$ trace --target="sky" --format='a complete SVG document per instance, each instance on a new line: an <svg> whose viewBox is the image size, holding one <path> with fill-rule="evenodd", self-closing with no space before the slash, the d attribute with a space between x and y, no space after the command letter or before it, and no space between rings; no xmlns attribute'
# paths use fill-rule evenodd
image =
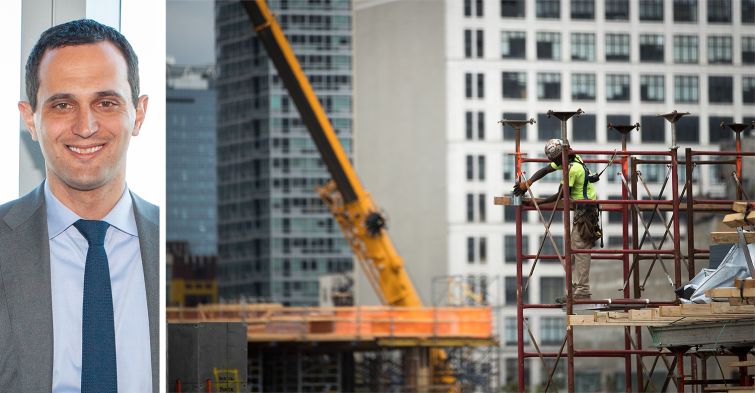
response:
<svg viewBox="0 0 755 393"><path fill-rule="evenodd" d="M167 19L167 54L175 59L176 64L201 65L214 64L214 0L167 0L167 7L166 11Z"/></svg>

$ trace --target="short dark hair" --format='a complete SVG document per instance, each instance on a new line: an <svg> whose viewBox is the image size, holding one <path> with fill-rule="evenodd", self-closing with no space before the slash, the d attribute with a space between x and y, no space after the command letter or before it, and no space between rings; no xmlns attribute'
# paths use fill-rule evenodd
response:
<svg viewBox="0 0 755 393"><path fill-rule="evenodd" d="M37 94L39 87L39 66L46 51L62 47L90 44L107 41L115 45L121 52L126 62L128 69L128 80L132 96L133 105L137 106L139 94L139 82L138 59L130 44L122 34L113 28L90 19L81 19L54 26L43 32L29 55L26 65L26 90L27 96L33 110L36 111L37 101Z"/></svg>

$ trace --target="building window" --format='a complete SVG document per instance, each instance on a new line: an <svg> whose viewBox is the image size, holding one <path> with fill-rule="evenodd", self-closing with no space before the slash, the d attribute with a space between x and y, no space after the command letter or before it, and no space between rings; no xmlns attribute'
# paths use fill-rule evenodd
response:
<svg viewBox="0 0 755 393"><path fill-rule="evenodd" d="M515 141L515 136L513 127L507 126L502 126L502 135L504 141ZM528 114L524 113L520 113L508 112L502 114L502 118L509 120L526 120ZM527 141L527 127L522 127L520 131L520 141Z"/></svg>
<svg viewBox="0 0 755 393"><path fill-rule="evenodd" d="M710 103L732 103L733 99L733 78L730 76L708 76L708 89L709 95L708 99Z"/></svg>
<svg viewBox="0 0 755 393"><path fill-rule="evenodd" d="M561 297L565 295L565 277L550 277L544 276L540 278L540 302L544 304L554 303L556 298Z"/></svg>
<svg viewBox="0 0 755 393"><path fill-rule="evenodd" d="M595 35L592 33L571 33L571 54L572 60L581 61L595 61Z"/></svg>
<svg viewBox="0 0 755 393"><path fill-rule="evenodd" d="M484 98L484 74L480 73L478 73L476 77L477 81L477 98Z"/></svg>
<svg viewBox="0 0 755 393"><path fill-rule="evenodd" d="M464 54L465 58L471 58L472 56L472 30L468 29L464 29Z"/></svg>
<svg viewBox="0 0 755 393"><path fill-rule="evenodd" d="M595 79L595 74L589 74L576 73L572 75L572 100L585 100L594 101L595 99L596 84Z"/></svg>
<svg viewBox="0 0 755 393"><path fill-rule="evenodd" d="M640 21L663 21L664 17L663 6L663 0L640 0L639 5Z"/></svg>
<svg viewBox="0 0 755 393"><path fill-rule="evenodd" d="M590 20L594 19L594 9L595 7L594 0L571 0L571 18L573 19Z"/></svg>
<svg viewBox="0 0 755 393"><path fill-rule="evenodd" d="M731 23L732 19L732 9L731 0L707 0L708 23Z"/></svg>
<svg viewBox="0 0 755 393"><path fill-rule="evenodd" d="M674 77L675 89L675 102L680 103L697 103L699 99L699 80L698 76L688 75L678 75Z"/></svg>
<svg viewBox="0 0 755 393"><path fill-rule="evenodd" d="M676 35L674 38L674 59L675 63L698 63L698 36L680 35Z"/></svg>
<svg viewBox="0 0 755 393"><path fill-rule="evenodd" d="M477 58L483 58L484 56L484 31L480 29L476 30L476 49L477 53L476 54Z"/></svg>
<svg viewBox="0 0 755 393"><path fill-rule="evenodd" d="M641 116L641 125L640 130L642 142L665 142L665 120L661 117L652 115Z"/></svg>
<svg viewBox="0 0 755 393"><path fill-rule="evenodd" d="M630 34L606 34L605 39L605 51L606 61L628 61L630 57Z"/></svg>
<svg viewBox="0 0 755 393"><path fill-rule="evenodd" d="M755 64L755 36L742 36L742 64Z"/></svg>
<svg viewBox="0 0 755 393"><path fill-rule="evenodd" d="M504 17L520 18L525 16L525 0L501 0L501 16Z"/></svg>
<svg viewBox="0 0 755 393"><path fill-rule="evenodd" d="M470 193L466 194L466 218L467 222L474 222L474 194Z"/></svg>
<svg viewBox="0 0 755 393"><path fill-rule="evenodd" d="M473 5L474 5L475 12L475 16L482 17L484 13L484 7L483 0L464 0L464 17L472 17Z"/></svg>
<svg viewBox="0 0 755 393"><path fill-rule="evenodd" d="M485 138L485 112L481 111L477 111L477 128L478 140L484 140Z"/></svg>
<svg viewBox="0 0 755 393"><path fill-rule="evenodd" d="M501 31L501 58L525 58L525 53L526 33L522 31Z"/></svg>
<svg viewBox="0 0 755 393"><path fill-rule="evenodd" d="M561 75L558 73L538 73L537 77L538 99L553 99L557 100L561 98Z"/></svg>
<svg viewBox="0 0 755 393"><path fill-rule="evenodd" d="M473 74L471 73L465 73L465 97L468 98L472 98L473 96Z"/></svg>
<svg viewBox="0 0 755 393"><path fill-rule="evenodd" d="M629 20L629 0L605 0L605 20Z"/></svg>
<svg viewBox="0 0 755 393"><path fill-rule="evenodd" d="M649 102L664 102L664 75L640 75L641 91L641 100Z"/></svg>
<svg viewBox="0 0 755 393"><path fill-rule="evenodd" d="M504 240L504 259L506 263L516 263L516 250L517 252L516 243L516 235L505 235ZM529 254L529 239L528 235L522 235L522 255L526 255ZM527 214L523 212L523 218ZM510 210L515 211L514 208Z"/></svg>
<svg viewBox="0 0 755 393"><path fill-rule="evenodd" d="M642 34L640 37L640 58L641 62L664 62L664 39L663 35L647 34Z"/></svg>
<svg viewBox="0 0 755 393"><path fill-rule="evenodd" d="M505 152L502 156L502 171L503 175L502 177L504 181L512 181L515 177L515 156Z"/></svg>
<svg viewBox="0 0 755 393"><path fill-rule="evenodd" d="M505 294L505 305L517 305L517 295L516 291L517 289L516 276L509 276L504 278ZM527 277L522 277L522 288L523 290L522 295L522 302L526 305L529 301L529 291L524 289L526 285Z"/></svg>
<svg viewBox="0 0 755 393"><path fill-rule="evenodd" d="M629 101L630 97L630 75L626 74L606 74L606 97L607 101Z"/></svg>
<svg viewBox="0 0 755 393"><path fill-rule="evenodd" d="M536 122L538 133L538 141L545 141L556 138L560 138L560 124L559 120L554 117L548 118L547 114L538 114L537 124ZM545 181L548 177L541 180Z"/></svg>
<svg viewBox="0 0 755 393"><path fill-rule="evenodd" d="M502 94L503 98L521 99L525 99L527 95L526 92L526 82L527 74L524 72L502 72Z"/></svg>
<svg viewBox="0 0 755 393"><path fill-rule="evenodd" d="M481 264L485 264L487 261L487 244L486 240L488 240L484 237L480 237L478 240L479 256L479 260Z"/></svg>
<svg viewBox="0 0 755 393"><path fill-rule="evenodd" d="M708 62L711 64L731 64L732 60L732 40L731 36L708 36Z"/></svg>
<svg viewBox="0 0 755 393"><path fill-rule="evenodd" d="M560 19L560 0L536 0L536 18L556 19Z"/></svg>
<svg viewBox="0 0 755 393"><path fill-rule="evenodd" d="M478 158L478 180L483 181L485 180L485 156L483 155L479 155Z"/></svg>
<svg viewBox="0 0 755 393"><path fill-rule="evenodd" d="M755 76L748 77L742 77L743 91L743 103L748 103L750 104L755 103Z"/></svg>
<svg viewBox="0 0 755 393"><path fill-rule="evenodd" d="M465 111L465 132L466 140L472 140L473 138L473 112L469 111Z"/></svg>
<svg viewBox="0 0 755 393"><path fill-rule="evenodd" d="M741 0L741 24L755 24L755 0Z"/></svg>
<svg viewBox="0 0 755 393"><path fill-rule="evenodd" d="M557 256L556 251L553 247L553 244L550 239L545 239L545 240L541 256L547 255L550 256ZM564 254L563 239L563 235L553 235L553 239L558 249L559 253L563 256ZM547 259L541 261L544 263L558 263L559 260L557 259ZM543 242L544 235L540 235L538 240L538 244L544 243ZM556 222L556 217L559 216L554 216L553 222ZM561 223L563 220L563 216L561 216ZM560 213L557 210L556 214Z"/></svg>
<svg viewBox="0 0 755 393"><path fill-rule="evenodd" d="M562 342L566 331L564 319L563 317L547 317L543 316L540 321L540 337L541 345L560 345Z"/></svg>
<svg viewBox="0 0 755 393"><path fill-rule="evenodd" d="M676 22L697 22L698 18L698 0L674 0L673 6L674 20Z"/></svg>
<svg viewBox="0 0 755 393"><path fill-rule="evenodd" d="M733 133L727 128L721 128L720 125L722 122L727 124L732 122L734 120L730 117L714 116L710 116L708 121L709 131L709 140L711 143L715 143L727 140L733 140Z"/></svg>
<svg viewBox="0 0 755 393"><path fill-rule="evenodd" d="M485 194L478 194L478 204L479 222L485 222L486 220L486 213L487 199Z"/></svg>
<svg viewBox="0 0 755 393"><path fill-rule="evenodd" d="M506 345L516 345L518 340L517 339L517 321L516 317L508 316L504 320L505 339L504 340ZM530 342L529 335L526 331L526 327L523 333L523 340L526 346ZM514 379L516 379L517 370L515 364L514 371ZM514 304L516 304L516 301L514 297Z"/></svg>
<svg viewBox="0 0 755 393"><path fill-rule="evenodd" d="M471 264L472 263L474 263L475 257L474 247L475 245L474 238L472 237L467 237L467 262Z"/></svg>
<svg viewBox="0 0 755 393"><path fill-rule="evenodd" d="M699 116L685 116L680 119L677 123L677 140L681 142L695 143L696 144L700 142L699 121ZM684 161L680 159L680 163Z"/></svg>
<svg viewBox="0 0 755 393"><path fill-rule="evenodd" d="M623 215L621 211L609 211L608 214L608 223L622 223L622 217ZM620 249L623 247L623 241L620 241L618 246L615 244L611 245L609 240L609 249L615 248ZM619 195L609 195L608 198L610 200L621 200L623 196ZM622 239L621 236L617 238Z"/></svg>
<svg viewBox="0 0 755 393"><path fill-rule="evenodd" d="M518 389L518 360L515 356L514 358L505 358L505 374L506 382L507 386L512 386L513 391ZM526 390L530 385L530 361L526 358L523 363L524 375L524 384L523 390L527 391Z"/></svg>
<svg viewBox="0 0 755 393"><path fill-rule="evenodd" d="M576 141L581 141L596 142L596 119L594 114L588 114L577 117L574 117L572 122L573 126L573 139Z"/></svg>
<svg viewBox="0 0 755 393"><path fill-rule="evenodd" d="M606 124L619 125L629 125L631 120L629 115L606 115ZM621 142L623 134L614 129L607 129L607 141L612 141Z"/></svg>
<svg viewBox="0 0 755 393"><path fill-rule="evenodd" d="M466 180L470 181L474 179L474 157L471 155L466 155Z"/></svg>
<svg viewBox="0 0 755 393"><path fill-rule="evenodd" d="M560 44L560 33L556 32L537 32L536 36L537 42L537 59L560 60L561 47Z"/></svg>

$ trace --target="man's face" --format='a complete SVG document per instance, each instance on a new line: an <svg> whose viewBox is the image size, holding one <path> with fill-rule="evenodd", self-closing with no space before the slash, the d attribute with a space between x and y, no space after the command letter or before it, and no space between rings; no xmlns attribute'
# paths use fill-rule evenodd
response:
<svg viewBox="0 0 755 393"><path fill-rule="evenodd" d="M144 119L147 105L147 96L141 96L135 108L127 76L127 64L122 54L112 43L105 41L98 43L63 47L45 51L39 67L39 88L37 94L37 107L34 112L28 102L19 102L19 108L32 138L39 142L46 164L48 180L51 185L81 191L88 191L125 181L126 158L130 137L137 135Z"/></svg>

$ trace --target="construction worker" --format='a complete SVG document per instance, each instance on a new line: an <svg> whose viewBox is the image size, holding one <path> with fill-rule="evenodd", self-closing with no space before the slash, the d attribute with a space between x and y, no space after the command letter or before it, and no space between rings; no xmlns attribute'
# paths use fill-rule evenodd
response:
<svg viewBox="0 0 755 393"><path fill-rule="evenodd" d="M587 204L581 203L576 205L571 233L571 249L592 249L596 241L602 237L599 222L598 206L594 204ZM568 157L569 163L569 176L568 185L570 192L570 200L596 200L597 196L594 182L598 180L598 176L592 175L580 156L571 152ZM562 151L564 146L561 139L550 139L545 146L545 154L551 163L537 171L528 181L521 181L514 185L514 195L522 196L533 183L550 173L562 170ZM574 299L589 299L591 295L590 291L589 276L591 257L587 252L578 254L573 254L572 263L575 268L575 273L572 277L573 295ZM548 203L555 202L562 191L561 185L557 193L539 203ZM562 297L555 300L559 303L564 303L566 299ZM531 200L524 198L522 204L530 204Z"/></svg>

